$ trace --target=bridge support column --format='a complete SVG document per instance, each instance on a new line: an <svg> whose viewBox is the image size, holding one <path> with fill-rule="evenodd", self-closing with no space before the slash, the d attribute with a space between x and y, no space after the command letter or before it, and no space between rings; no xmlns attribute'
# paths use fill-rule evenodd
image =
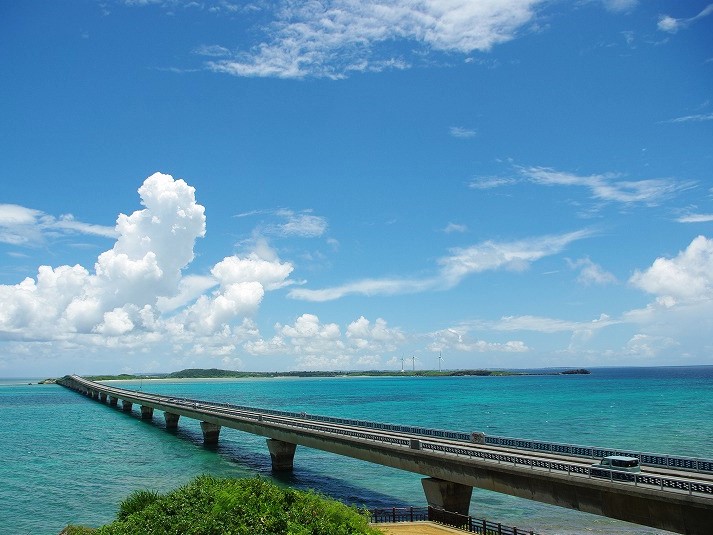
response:
<svg viewBox="0 0 713 535"><path fill-rule="evenodd" d="M427 501L429 506L468 516L473 487L457 483L433 478L423 478L421 481Z"/></svg>
<svg viewBox="0 0 713 535"><path fill-rule="evenodd" d="M153 407L145 406L141 406L141 416L143 420L151 420L153 417L153 413L154 409Z"/></svg>
<svg viewBox="0 0 713 535"><path fill-rule="evenodd" d="M125 412L131 412L132 408L132 402L126 400L122 400L122 410Z"/></svg>
<svg viewBox="0 0 713 535"><path fill-rule="evenodd" d="M117 406L118 398L111 396L109 396L109 405L112 406L116 407Z"/></svg>
<svg viewBox="0 0 713 535"><path fill-rule="evenodd" d="M211 423L202 421L200 425L203 433L204 445L210 446L217 445L221 426L216 424Z"/></svg>
<svg viewBox="0 0 713 535"><path fill-rule="evenodd" d="M271 458L273 471L289 471L293 470L293 461L296 448L296 444L285 442L275 439L267 438L267 444Z"/></svg>
<svg viewBox="0 0 713 535"><path fill-rule="evenodd" d="M171 412L163 412L163 419L166 420L166 429L172 429L170 430L178 429L178 419L182 416L179 414L174 414Z"/></svg>
<svg viewBox="0 0 713 535"><path fill-rule="evenodd" d="M101 401L101 402L106 403L107 399L107 394L105 393L101 393L100 392L99 397Z"/></svg>

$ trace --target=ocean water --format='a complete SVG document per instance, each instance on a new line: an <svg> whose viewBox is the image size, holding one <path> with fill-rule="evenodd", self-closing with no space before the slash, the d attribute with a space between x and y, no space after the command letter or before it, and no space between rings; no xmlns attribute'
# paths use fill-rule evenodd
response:
<svg viewBox="0 0 713 535"><path fill-rule="evenodd" d="M406 377L148 381L116 382L117 386L169 395L287 410L463 431L482 431L488 434L713 458L713 366L592 369L592 375L422 378ZM69 523L97 526L113 520L120 501L136 488L168 491L203 473L233 477L272 476L265 438L223 428L218 448L203 448L199 422L181 417L178 432L165 431L162 413L157 412L152 422L141 421L137 406L130 415L56 385L26 384L38 379L0 380L0 535L56 534ZM281 483L304 489L310 488L352 504L370 507L426 505L418 475L298 446L293 473L275 479ZM612 534L636 535L666 533L660 531L474 488L470 514L545 534Z"/></svg>

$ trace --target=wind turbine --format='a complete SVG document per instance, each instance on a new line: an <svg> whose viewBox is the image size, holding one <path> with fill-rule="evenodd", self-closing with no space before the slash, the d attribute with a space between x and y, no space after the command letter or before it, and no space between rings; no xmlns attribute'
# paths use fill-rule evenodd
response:
<svg viewBox="0 0 713 535"><path fill-rule="evenodd" d="M401 358L401 364L402 364L401 368L401 372L404 373L404 362L405 360L403 356Z"/></svg>
<svg viewBox="0 0 713 535"><path fill-rule="evenodd" d="M439 350L438 361L438 368L439 374L441 371L441 362L443 358L440 351Z"/></svg>
<svg viewBox="0 0 713 535"><path fill-rule="evenodd" d="M415 360L417 360L417 358L414 354L411 358L412 360L412 371L416 372L415 371Z"/></svg>

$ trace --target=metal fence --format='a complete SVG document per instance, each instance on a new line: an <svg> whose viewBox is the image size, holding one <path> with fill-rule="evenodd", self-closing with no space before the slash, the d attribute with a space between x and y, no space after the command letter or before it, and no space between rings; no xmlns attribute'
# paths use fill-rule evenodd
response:
<svg viewBox="0 0 713 535"><path fill-rule="evenodd" d="M503 525L499 523L447 511L429 506L430 507L418 507L375 509L370 511L371 523L392 523L422 521L429 521L457 528L467 532L485 535L536 535L534 531Z"/></svg>

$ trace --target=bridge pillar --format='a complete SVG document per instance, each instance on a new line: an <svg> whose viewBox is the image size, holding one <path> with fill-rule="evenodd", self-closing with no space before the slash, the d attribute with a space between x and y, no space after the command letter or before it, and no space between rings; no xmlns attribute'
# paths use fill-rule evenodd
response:
<svg viewBox="0 0 713 535"><path fill-rule="evenodd" d="M122 400L122 410L125 412L131 412L132 408L132 402L126 400Z"/></svg>
<svg viewBox="0 0 713 535"><path fill-rule="evenodd" d="M118 398L117 398L113 396L109 396L109 405L112 406L117 406Z"/></svg>
<svg viewBox="0 0 713 535"><path fill-rule="evenodd" d="M200 423L203 434L204 444L209 446L213 445L217 445L221 426L216 424L201 421L203 422Z"/></svg>
<svg viewBox="0 0 713 535"><path fill-rule="evenodd" d="M153 413L154 409L153 407L145 406L141 406L141 416L143 420L151 420L153 417Z"/></svg>
<svg viewBox="0 0 713 535"><path fill-rule="evenodd" d="M271 458L273 471L289 471L293 470L293 461L296 448L296 444L286 442L275 439L267 438L267 444Z"/></svg>
<svg viewBox="0 0 713 535"><path fill-rule="evenodd" d="M106 403L107 398L107 394L102 392L99 395L100 400L104 403Z"/></svg>
<svg viewBox="0 0 713 535"><path fill-rule="evenodd" d="M427 501L429 506L440 509L461 514L466 516L468 515L472 492L472 487L470 486L434 478L423 478L421 481Z"/></svg>
<svg viewBox="0 0 713 535"><path fill-rule="evenodd" d="M177 429L179 419L180 415L168 412L164 412L164 417L166 425L166 429L173 430Z"/></svg>

